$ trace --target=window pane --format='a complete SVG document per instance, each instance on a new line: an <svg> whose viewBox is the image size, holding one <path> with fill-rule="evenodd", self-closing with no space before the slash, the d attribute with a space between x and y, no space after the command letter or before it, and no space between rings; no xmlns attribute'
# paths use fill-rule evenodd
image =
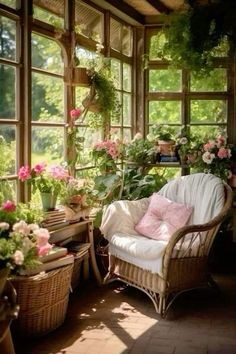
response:
<svg viewBox="0 0 236 354"><path fill-rule="evenodd" d="M127 91L131 92L131 66L127 64L124 63L123 66L123 88L126 92Z"/></svg>
<svg viewBox="0 0 236 354"><path fill-rule="evenodd" d="M114 84L117 89L121 89L121 62L118 60L112 58L111 61L111 71L113 75L113 82Z"/></svg>
<svg viewBox="0 0 236 354"><path fill-rule="evenodd" d="M110 131L110 136L111 140L120 139L122 138L121 132L121 128L111 128Z"/></svg>
<svg viewBox="0 0 236 354"><path fill-rule="evenodd" d="M120 23L115 20L111 18L110 23L110 44L111 48L119 52L121 52L121 39L122 27L121 23Z"/></svg>
<svg viewBox="0 0 236 354"><path fill-rule="evenodd" d="M157 174L163 177L168 181L169 181L180 176L181 176L181 169L179 168L174 168L176 167L171 168L165 167L154 167L147 173L152 174Z"/></svg>
<svg viewBox="0 0 236 354"><path fill-rule="evenodd" d="M192 100L191 103L191 122L194 123L223 123L227 121L227 102L222 100Z"/></svg>
<svg viewBox="0 0 236 354"><path fill-rule="evenodd" d="M131 95L129 94L124 94L123 97L123 125L131 125Z"/></svg>
<svg viewBox="0 0 236 354"><path fill-rule="evenodd" d="M0 125L0 176L11 175L12 175L16 173L16 134L15 127L13 127L9 125Z"/></svg>
<svg viewBox="0 0 236 354"><path fill-rule="evenodd" d="M132 32L131 27L127 26L123 26L122 41L122 53L128 56L131 56L132 54Z"/></svg>
<svg viewBox="0 0 236 354"><path fill-rule="evenodd" d="M94 66L93 64L97 57L96 53L88 50L82 47L78 46L76 46L76 51L75 49L76 55L76 57L79 58L79 66L83 67L87 67L88 68Z"/></svg>
<svg viewBox="0 0 236 354"><path fill-rule="evenodd" d="M154 92L180 92L182 88L182 82L181 84L182 77L181 72L179 69L178 71L174 70L150 70L149 73L149 91Z"/></svg>
<svg viewBox="0 0 236 354"><path fill-rule="evenodd" d="M131 129L128 129L124 128L123 131L123 141L126 142L130 142L132 138Z"/></svg>
<svg viewBox="0 0 236 354"><path fill-rule="evenodd" d="M211 91L215 92L220 91L226 91L227 89L227 73L226 69L215 69L208 73L208 75L203 78L199 78L194 76L195 75L191 75L190 85L191 89L191 91L195 91L206 92Z"/></svg>
<svg viewBox="0 0 236 354"><path fill-rule="evenodd" d="M90 89L89 87L83 87L77 86L75 87L76 95L76 107L80 107L82 106L82 102L88 94Z"/></svg>
<svg viewBox="0 0 236 354"><path fill-rule="evenodd" d="M0 65L0 120L3 119L16 119L16 114L15 103L16 91L15 85L16 77L15 69L16 68L5 65Z"/></svg>
<svg viewBox="0 0 236 354"><path fill-rule="evenodd" d="M103 43L103 17L104 17L102 13L91 7L86 4L85 4L80 1L76 0L75 7L75 29L76 33L80 34L93 40L100 43Z"/></svg>
<svg viewBox="0 0 236 354"><path fill-rule="evenodd" d="M209 139L214 139L219 135L227 136L226 131L226 126L191 126L190 130L191 132L191 134L201 137L203 142L208 140Z"/></svg>
<svg viewBox="0 0 236 354"><path fill-rule="evenodd" d="M3 4L12 8L16 9L16 0L1 0L1 4Z"/></svg>
<svg viewBox="0 0 236 354"><path fill-rule="evenodd" d="M161 124L176 123L181 123L181 102L179 101L150 101L149 104L149 122L150 124L155 123Z"/></svg>
<svg viewBox="0 0 236 354"><path fill-rule="evenodd" d="M32 127L32 164L46 161L45 162L49 164L59 163L64 161L64 129L59 127Z"/></svg>
<svg viewBox="0 0 236 354"><path fill-rule="evenodd" d="M0 57L6 59L12 60L16 60L16 22L8 18L1 16L0 17L0 39L1 37L0 46Z"/></svg>
<svg viewBox="0 0 236 354"><path fill-rule="evenodd" d="M54 41L36 34L32 34L32 67L43 69L52 72L62 74L64 67L63 65L60 46Z"/></svg>
<svg viewBox="0 0 236 354"><path fill-rule="evenodd" d="M16 189L17 185L15 180L5 180L0 182L0 203L1 205L3 201L12 200L10 201L15 201L17 200L17 196Z"/></svg>
<svg viewBox="0 0 236 354"><path fill-rule="evenodd" d="M64 15L65 11L64 0L49 0L51 1L43 0L33 0L34 5L33 6L33 14L34 18L59 28L64 28Z"/></svg>
<svg viewBox="0 0 236 354"><path fill-rule="evenodd" d="M119 111L119 113L114 115L112 113L111 116L111 124L114 125L121 125L122 117L122 107ZM117 98L119 102L120 108L121 106L121 93L119 92L117 92Z"/></svg>
<svg viewBox="0 0 236 354"><path fill-rule="evenodd" d="M44 74L32 73L32 121L55 122L64 122L64 84L62 79L49 76Z"/></svg>
<svg viewBox="0 0 236 354"><path fill-rule="evenodd" d="M80 133L78 134L85 138L83 145L83 151L81 155L81 157L78 162L78 167L85 167L85 165L91 165L91 158L90 153L95 143L102 140L102 131L101 129L97 129L85 128L81 127L79 131Z"/></svg>

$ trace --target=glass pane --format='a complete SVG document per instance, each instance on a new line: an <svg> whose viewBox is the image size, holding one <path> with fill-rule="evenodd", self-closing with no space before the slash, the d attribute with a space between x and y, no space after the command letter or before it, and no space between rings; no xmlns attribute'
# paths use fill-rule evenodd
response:
<svg viewBox="0 0 236 354"><path fill-rule="evenodd" d="M113 75L113 82L114 84L117 89L121 89L121 62L118 60L111 58L111 71Z"/></svg>
<svg viewBox="0 0 236 354"><path fill-rule="evenodd" d="M208 73L208 75L203 78L199 78L194 76L195 75L191 75L190 82L190 87L191 91L195 91L206 92L211 91L216 92L221 91L226 91L227 89L227 73L226 69L215 69Z"/></svg>
<svg viewBox="0 0 236 354"><path fill-rule="evenodd" d="M123 88L126 92L127 91L131 92L131 66L127 64L124 63L123 66Z"/></svg>
<svg viewBox="0 0 236 354"><path fill-rule="evenodd" d="M82 105L83 98L84 100L87 95L88 95L90 88L77 86L75 88L76 96L76 100L75 98L76 103L76 107L81 107Z"/></svg>
<svg viewBox="0 0 236 354"><path fill-rule="evenodd" d="M78 0L76 0L75 7L75 29L76 33L80 34L97 42L102 43L103 43L103 21L104 21L103 17L104 17L102 13Z"/></svg>
<svg viewBox="0 0 236 354"><path fill-rule="evenodd" d="M89 128L85 127L87 128L80 128L81 136L84 137L83 151L79 160L78 166L85 167L85 165L88 165L92 163L91 157L90 154L91 150L96 142L103 140L102 139L102 129L95 129Z"/></svg>
<svg viewBox="0 0 236 354"><path fill-rule="evenodd" d="M64 65L62 59L60 46L53 40L44 37L36 34L32 34L32 66L38 68L46 70L52 72L62 74L64 69Z"/></svg>
<svg viewBox="0 0 236 354"><path fill-rule="evenodd" d="M9 7L16 9L16 0L1 0L0 3Z"/></svg>
<svg viewBox="0 0 236 354"><path fill-rule="evenodd" d="M161 124L176 123L181 123L181 102L179 101L150 101L149 104L149 122L150 124L155 123Z"/></svg>
<svg viewBox="0 0 236 354"><path fill-rule="evenodd" d="M33 8L33 14L34 18L54 26L58 28L64 28L64 17L65 9L64 0L52 0L48 1L44 0L34 0L33 3L34 3Z"/></svg>
<svg viewBox="0 0 236 354"><path fill-rule="evenodd" d="M0 17L0 39L1 37L0 46L0 57L6 59L12 60L16 60L16 22L8 18L1 16Z"/></svg>
<svg viewBox="0 0 236 354"><path fill-rule="evenodd" d="M131 56L132 54L132 32L131 27L125 26L123 26L122 41L122 53L128 56Z"/></svg>
<svg viewBox="0 0 236 354"><path fill-rule="evenodd" d="M176 167L171 168L165 167L153 167L150 171L149 169L149 174L157 174L161 176L167 180L167 182L171 180L180 176L181 176L181 169L179 168L174 168Z"/></svg>
<svg viewBox="0 0 236 354"><path fill-rule="evenodd" d="M226 134L227 129L226 126L209 126L206 125L202 126L191 126L190 130L191 134L192 134L201 138L203 143L205 141L206 141L209 139L214 139L219 135L227 136L227 132Z"/></svg>
<svg viewBox="0 0 236 354"><path fill-rule="evenodd" d="M194 123L223 123L227 121L227 102L224 100L192 100L191 103L191 122Z"/></svg>
<svg viewBox="0 0 236 354"><path fill-rule="evenodd" d="M122 138L121 132L121 128L117 128L118 127L114 128L111 128L110 131L110 138L111 140L120 139Z"/></svg>
<svg viewBox="0 0 236 354"><path fill-rule="evenodd" d="M111 124L114 125L121 125L122 117L122 109L120 109L118 114L111 114ZM123 95L119 92L117 92L117 98L120 106L121 108L121 97Z"/></svg>
<svg viewBox="0 0 236 354"><path fill-rule="evenodd" d="M0 182L0 204L1 204L5 201L9 200L13 201L17 201L17 194L16 190L17 185L15 180L4 180Z"/></svg>
<svg viewBox="0 0 236 354"><path fill-rule="evenodd" d="M125 143L130 142L131 142L132 136L132 134L131 129L124 128L123 131L123 140Z"/></svg>
<svg viewBox="0 0 236 354"><path fill-rule="evenodd" d="M123 124L126 125L131 125L131 95L129 94L124 94L123 97Z"/></svg>
<svg viewBox="0 0 236 354"><path fill-rule="evenodd" d="M82 47L78 46L76 46L76 51L75 49L76 55L76 56L79 60L79 66L83 67L87 67L88 68L93 67L97 57L97 54L94 52L88 50Z"/></svg>
<svg viewBox="0 0 236 354"><path fill-rule="evenodd" d="M5 65L0 65L0 120L3 119L16 119L16 109L15 105L16 89L15 85L16 79L16 74L15 69L16 68Z"/></svg>
<svg viewBox="0 0 236 354"><path fill-rule="evenodd" d="M174 70L149 70L149 91L152 92L180 92L182 88L182 73L179 69L178 71Z"/></svg>
<svg viewBox="0 0 236 354"><path fill-rule="evenodd" d="M45 162L48 164L52 164L59 163L64 161L64 129L59 127L32 127L32 165L41 162Z"/></svg>
<svg viewBox="0 0 236 354"><path fill-rule="evenodd" d="M151 36L150 41L149 59L152 60L158 60L163 59L162 52L163 48L166 43L166 39L164 33L160 32L159 32L156 34ZM166 57L165 59L171 59L167 57Z"/></svg>
<svg viewBox="0 0 236 354"><path fill-rule="evenodd" d="M11 175L12 175L16 173L16 132L15 127L13 127L9 125L0 125L0 176Z"/></svg>
<svg viewBox="0 0 236 354"><path fill-rule="evenodd" d="M115 20L111 18L110 23L110 44L111 48L119 52L121 52L121 39L122 27L121 23L120 23Z"/></svg>
<svg viewBox="0 0 236 354"><path fill-rule="evenodd" d="M64 84L62 79L48 76L44 74L32 73L32 121L51 122L64 122Z"/></svg>

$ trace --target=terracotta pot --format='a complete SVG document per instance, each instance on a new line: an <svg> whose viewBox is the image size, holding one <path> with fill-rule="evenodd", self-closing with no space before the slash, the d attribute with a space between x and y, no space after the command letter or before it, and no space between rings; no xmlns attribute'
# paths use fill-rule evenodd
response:
<svg viewBox="0 0 236 354"><path fill-rule="evenodd" d="M160 153L163 155L172 155L170 154L174 151L173 150L175 144L175 141L171 140L167 141L162 140L158 140L158 145L160 149Z"/></svg>

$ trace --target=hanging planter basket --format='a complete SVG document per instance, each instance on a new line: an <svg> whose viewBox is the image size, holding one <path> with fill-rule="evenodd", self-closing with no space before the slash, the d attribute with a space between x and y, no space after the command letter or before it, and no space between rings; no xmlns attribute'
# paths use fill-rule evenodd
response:
<svg viewBox="0 0 236 354"><path fill-rule="evenodd" d="M90 78L87 72L87 68L79 67L65 67L64 74L64 81L66 84L75 86L78 85L82 86L87 87L91 84Z"/></svg>

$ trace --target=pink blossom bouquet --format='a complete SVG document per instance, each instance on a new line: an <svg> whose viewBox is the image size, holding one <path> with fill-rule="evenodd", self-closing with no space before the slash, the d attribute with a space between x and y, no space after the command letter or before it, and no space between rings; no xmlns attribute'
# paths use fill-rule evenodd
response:
<svg viewBox="0 0 236 354"><path fill-rule="evenodd" d="M232 174L231 171L231 149L227 146L225 137L219 136L214 140L210 140L202 145L201 154L195 166L200 170L206 173L211 173L225 180L230 179Z"/></svg>
<svg viewBox="0 0 236 354"><path fill-rule="evenodd" d="M0 208L0 269L7 269L12 273L17 273L28 268L36 267L40 262L40 256L47 254L53 246L49 244L49 233L47 229L40 228L38 224L42 219L42 213L22 203L16 204L12 201L8 200L3 202Z"/></svg>
<svg viewBox="0 0 236 354"><path fill-rule="evenodd" d="M110 172L115 172L117 169L116 165L116 161L122 158L123 154L123 143L118 139L114 141L110 140L108 140L102 141L95 144L91 153L92 157L95 162L95 163L99 168L101 172L109 171Z"/></svg>
<svg viewBox="0 0 236 354"><path fill-rule="evenodd" d="M37 163L34 167L30 168L29 166L22 166L18 172L18 176L19 180L23 182L26 181L31 183L33 187L33 193L38 189L42 193L46 193L51 192L55 194L59 194L60 193L69 177L69 173L65 168L60 165L54 165L47 167L45 163Z"/></svg>

